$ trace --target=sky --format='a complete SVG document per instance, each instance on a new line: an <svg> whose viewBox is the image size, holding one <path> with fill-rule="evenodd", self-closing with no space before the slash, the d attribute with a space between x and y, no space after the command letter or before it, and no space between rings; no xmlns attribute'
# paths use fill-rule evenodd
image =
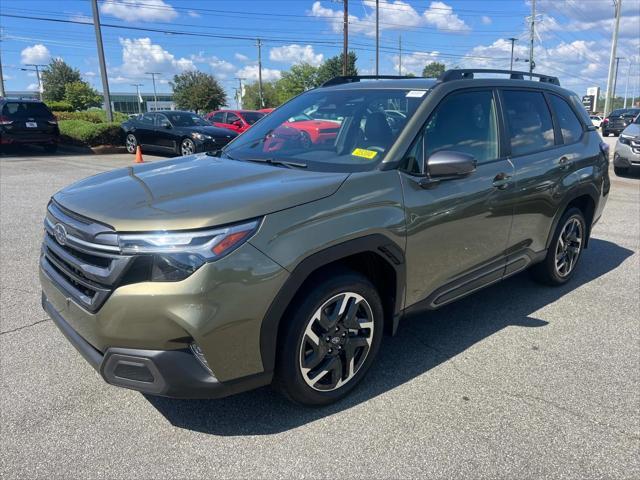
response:
<svg viewBox="0 0 640 480"><path fill-rule="evenodd" d="M110 88L111 92L134 92L133 84L140 83L142 92L152 92L151 77L145 72L159 72L158 92L171 92L169 82L176 73L198 68L220 79L231 101L240 76L246 82L256 81L258 71L256 37L262 40L263 80L274 80L296 63L305 62L316 65L342 51L342 0L98 0ZM512 38L516 38L514 69L528 70L529 32L530 0L380 0L380 74L397 74L402 43L402 73L420 74L425 64L434 60L442 62L448 67L509 68ZM37 90L35 72L20 70L28 64L47 64L51 58L61 58L81 72L84 79L102 91L90 0L0 0L0 52L7 91ZM589 86L606 87L614 12L613 0L538 0L534 49L536 72L559 76L563 85L583 96ZM640 96L640 0L623 0L623 5L617 56L621 57L616 93L623 94L629 76L629 95ZM375 57L375 0L349 0L350 47L358 56L357 66L361 74L373 74Z"/></svg>

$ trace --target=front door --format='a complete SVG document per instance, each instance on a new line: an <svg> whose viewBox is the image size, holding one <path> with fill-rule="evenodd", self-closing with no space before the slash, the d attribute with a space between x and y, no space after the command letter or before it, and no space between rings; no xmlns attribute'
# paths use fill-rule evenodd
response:
<svg viewBox="0 0 640 480"><path fill-rule="evenodd" d="M155 137L157 146L165 149L175 151L176 147L174 137L175 136L172 125L166 115L158 113L156 114Z"/></svg>
<svg viewBox="0 0 640 480"><path fill-rule="evenodd" d="M444 98L431 115L422 132L407 155L406 171L400 173L403 184L407 224L406 262L407 266L407 307L422 301L424 306L435 308L502 278L513 213L512 193L514 169L512 164L505 156L499 140L501 131L495 91L489 89L457 91ZM477 169L466 177L446 180L421 186L419 181L428 170L429 156L438 151L456 151L473 155L477 162Z"/></svg>

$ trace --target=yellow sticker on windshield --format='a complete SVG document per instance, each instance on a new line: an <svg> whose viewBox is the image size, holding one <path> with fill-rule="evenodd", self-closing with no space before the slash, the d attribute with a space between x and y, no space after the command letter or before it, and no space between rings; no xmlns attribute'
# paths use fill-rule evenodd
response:
<svg viewBox="0 0 640 480"><path fill-rule="evenodd" d="M356 148L352 153L353 156L356 156L365 158L370 160L375 158L378 153L378 152L371 150Z"/></svg>

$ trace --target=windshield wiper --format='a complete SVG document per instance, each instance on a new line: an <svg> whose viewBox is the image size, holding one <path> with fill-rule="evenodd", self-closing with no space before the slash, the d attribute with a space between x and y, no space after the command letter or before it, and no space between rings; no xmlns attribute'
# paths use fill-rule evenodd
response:
<svg viewBox="0 0 640 480"><path fill-rule="evenodd" d="M271 158L249 158L247 159L242 159L245 161L260 163L265 163L273 165L279 165L284 166L290 168L306 168L309 166L305 163L297 162L293 162Z"/></svg>

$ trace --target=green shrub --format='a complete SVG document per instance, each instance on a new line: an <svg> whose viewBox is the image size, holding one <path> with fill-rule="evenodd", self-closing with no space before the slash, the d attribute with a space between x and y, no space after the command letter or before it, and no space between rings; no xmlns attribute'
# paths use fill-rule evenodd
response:
<svg viewBox="0 0 640 480"><path fill-rule="evenodd" d="M102 123L106 123L106 112L103 110L92 110L90 111L55 111L54 113L59 121L70 120L80 120L97 124ZM113 121L119 123L120 123L128 119L127 115L119 112L113 112Z"/></svg>
<svg viewBox="0 0 640 480"><path fill-rule="evenodd" d="M73 108L68 102L62 101L49 101L45 102L48 107L48 108L54 112L70 112L74 109Z"/></svg>
<svg viewBox="0 0 640 480"><path fill-rule="evenodd" d="M115 122L109 123L96 123L83 120L75 119L73 120L59 120L59 126L61 137L61 142L66 143L88 146L107 145L123 145L122 134L122 130L119 123Z"/></svg>

